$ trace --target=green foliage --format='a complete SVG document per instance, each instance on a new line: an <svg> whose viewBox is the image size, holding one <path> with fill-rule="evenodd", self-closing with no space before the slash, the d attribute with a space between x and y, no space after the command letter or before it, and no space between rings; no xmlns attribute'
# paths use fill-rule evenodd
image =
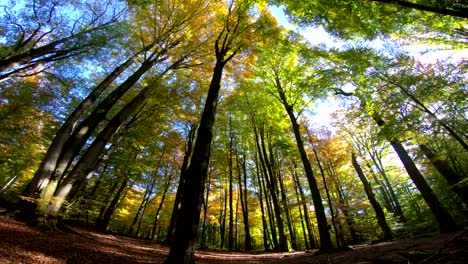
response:
<svg viewBox="0 0 468 264"><path fill-rule="evenodd" d="M308 1L304 3L295 1L283 0L277 0L273 3L286 6L286 11L294 21L298 22L302 25L323 26L326 30L334 35L343 38L354 39L361 37L373 39L379 37L389 35L410 40L419 40L440 41L448 43L458 42L467 45L462 36L457 36L457 30L466 28L466 19L440 15L436 13L426 12L411 8L404 8L389 1L373 1L369 0L363 1L336 1L320 0ZM428 6L434 5L434 1L417 1ZM436 5L442 5L439 0Z"/></svg>

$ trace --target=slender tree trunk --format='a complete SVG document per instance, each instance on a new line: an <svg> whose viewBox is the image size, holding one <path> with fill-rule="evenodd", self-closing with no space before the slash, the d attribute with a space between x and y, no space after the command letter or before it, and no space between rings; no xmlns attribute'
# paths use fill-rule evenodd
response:
<svg viewBox="0 0 468 264"><path fill-rule="evenodd" d="M348 226L350 232L351 238L352 239L351 244L357 244L361 241L360 240L358 236L354 227L354 222L353 217L349 214L350 208L349 203L347 198L345 195L340 181L338 175L336 175L336 187L338 195L339 200L343 207L342 206L342 211L345 218L346 223Z"/></svg>
<svg viewBox="0 0 468 264"><path fill-rule="evenodd" d="M150 187L148 186L144 194L143 200L142 201L135 215L131 225L130 226L128 231L127 232L128 235L132 235L134 230L134 228L139 219L143 216L142 213L145 210L149 197L150 194L148 188ZM138 236L138 232L137 231L136 236Z"/></svg>
<svg viewBox="0 0 468 264"><path fill-rule="evenodd" d="M102 231L107 231L109 223L114 212L117 207L119 200L124 192L128 184L129 179L127 176L122 182L119 189L109 205L107 209L103 215L102 219L97 222L96 225L96 229Z"/></svg>
<svg viewBox="0 0 468 264"><path fill-rule="evenodd" d="M375 198L372 188L366 178L360 166L357 161L354 153L352 153L352 164L356 171L364 187L367 196L376 214L377 221L383 233L383 240L389 240L393 238L391 230L386 221L384 213L379 203Z"/></svg>
<svg viewBox="0 0 468 264"><path fill-rule="evenodd" d="M309 215L309 210L307 206L307 203L306 198L297 174L295 171L296 171L296 165L294 162L294 167L295 169L293 174L295 183L298 189L299 193L301 197L301 203L303 207L304 215L304 219L306 223L307 230L309 241L309 243L311 248L317 248L317 244L316 246L313 230L313 226L312 228Z"/></svg>
<svg viewBox="0 0 468 264"><path fill-rule="evenodd" d="M268 173L263 154L262 148L260 147L260 143L258 134L258 130L253 122L254 126L254 131L257 150L258 155L263 174L264 177L260 177L261 179L262 188L263 188L265 196L265 200L267 207L267 212L268 212L270 228L272 237L273 247L274 251L278 251L281 249L280 248L276 232L276 227L274 223L274 220L270 202L269 200L266 186L265 181L268 177ZM271 191L270 194L271 196Z"/></svg>
<svg viewBox="0 0 468 264"><path fill-rule="evenodd" d="M266 186L269 191L272 203L273 203L273 209L275 216L278 229L279 240L278 246L279 246L278 250L281 252L288 252L287 238L285 234L284 222L283 222L281 206L278 197L278 192L279 192L277 184L278 179L277 178L273 171L273 164L272 166L273 159L269 159L267 153L265 144L264 133L263 128L260 132L261 146L261 150L260 155L264 157L260 159L266 167L265 181L266 179ZM272 153L269 154L272 156Z"/></svg>
<svg viewBox="0 0 468 264"><path fill-rule="evenodd" d="M327 219L325 213L325 212L317 182L314 175L311 165L306 152L304 146L300 131L300 128L293 110L292 106L289 105L279 80L277 77L276 82L276 87L279 94L282 102L290 119L294 133L298 150L299 151L304 168L309 184L311 191L318 225L320 240L320 252L328 252L332 250L333 246L328 229Z"/></svg>
<svg viewBox="0 0 468 264"><path fill-rule="evenodd" d="M210 180L211 176L209 172L208 177L207 185L205 194L206 193L203 203L203 220L201 236L201 248L206 248L206 232L207 222L208 202L210 190Z"/></svg>
<svg viewBox="0 0 468 264"><path fill-rule="evenodd" d="M234 247L234 224L233 203L233 138L232 131L231 122L229 122L229 147L228 165L229 173L229 221L228 242L228 249L229 251L233 251Z"/></svg>
<svg viewBox="0 0 468 264"><path fill-rule="evenodd" d="M266 251L270 251L271 250L269 246L268 240L269 236L268 231L268 227L265 216L265 212L263 202L263 191L261 179L261 173L258 162L258 155L256 151L255 154L255 163L257 175L258 186L259 190L259 195L258 193L259 198L261 213L262 221L263 241L264 250Z"/></svg>
<svg viewBox="0 0 468 264"><path fill-rule="evenodd" d="M284 184L282 177L281 177L278 172L278 176L280 185L280 191L282 199L283 207L286 215L286 219L288 230L290 235L291 243L291 247L294 251L298 251L297 242L295 231L293 227L292 221L291 219L289 205L287 199L286 192Z"/></svg>
<svg viewBox="0 0 468 264"><path fill-rule="evenodd" d="M393 148L399 157L413 182L416 186L420 192L423 198L431 210L437 220L439 227L441 233L456 231L460 229L461 227L457 225L455 221L444 206L441 203L429 185L426 181L401 143L397 138L391 138L389 140ZM374 114L372 117L381 128L386 129L384 121L378 115Z"/></svg>
<svg viewBox="0 0 468 264"><path fill-rule="evenodd" d="M335 238L337 247L341 247L340 241L339 238L339 232L337 228L336 220L334 212L331 198L328 186L328 183L326 182L325 173L320 161L316 150L313 144L312 140L310 140L310 142L312 146L313 152L317 162L322 178L322 179L326 193L328 203L331 216L332 224L333 228L335 232ZM332 168L330 168L330 175L333 175L332 170ZM328 165L331 167L334 165L330 164Z"/></svg>
<svg viewBox="0 0 468 264"><path fill-rule="evenodd" d="M385 208L391 213L396 215L396 211L395 206L392 202L389 197L388 191L386 189L384 184L377 176L374 171L372 167L369 163L366 163L366 165L369 170L369 171L373 178L375 183L378 187L383 198Z"/></svg>
<svg viewBox="0 0 468 264"><path fill-rule="evenodd" d="M236 156L238 172L238 177L239 193L241 205L244 227L245 237L244 241L245 251L251 251L252 249L250 230L249 220L248 211L249 213L248 204L248 200L247 177L246 164L245 151L243 154L243 158L242 162L237 154Z"/></svg>
<svg viewBox="0 0 468 264"><path fill-rule="evenodd" d="M310 249L309 243L308 242L306 228L304 223L304 219L301 207L302 206L298 206L299 213L301 224L302 232L304 240L304 243L305 249ZM299 205L301 204L298 191L297 190L297 186L295 186L295 192L296 200L298 204Z"/></svg>
<svg viewBox="0 0 468 264"><path fill-rule="evenodd" d="M8 180L3 185L0 189L0 194L2 193L10 186L18 179L18 175L19 174L15 175Z"/></svg>
<svg viewBox="0 0 468 264"><path fill-rule="evenodd" d="M224 189L224 206L221 214L220 225L220 248L222 249L224 248L225 236L225 227L226 221L227 203L227 191L228 190Z"/></svg>
<svg viewBox="0 0 468 264"><path fill-rule="evenodd" d="M273 212L272 204L270 196L268 190L266 186L265 179L266 176L264 175L265 176L261 178L265 197L265 201L267 208L268 217L271 233L271 240L270 240L273 245L273 250L275 251L279 251L279 243L277 234L276 229L275 215Z"/></svg>
<svg viewBox="0 0 468 264"><path fill-rule="evenodd" d="M414 197L412 193L407 184L403 184L403 189L407 197L409 204L412 208L414 212L416 212L417 219L421 221L423 218L419 204L416 202Z"/></svg>
<svg viewBox="0 0 468 264"><path fill-rule="evenodd" d="M466 184L458 184L465 179L463 176L458 174L448 163L447 161L443 159L436 156L434 152L425 145L421 143L419 146L421 150L427 158L431 163L439 172L446 180L448 184L450 184L452 189L456 193L466 206L468 205L468 188Z"/></svg>
<svg viewBox="0 0 468 264"><path fill-rule="evenodd" d="M234 228L234 250L239 250L239 249L238 240L239 242L238 235L238 215L239 203L239 199L236 199L235 217Z"/></svg>
<svg viewBox="0 0 468 264"><path fill-rule="evenodd" d="M183 190L185 185L187 174L187 170L192 153L193 149L193 144L195 137L195 124L192 123L188 132L186 143L186 147L184 155L183 162L181 168L180 177L175 199L173 208L168 229L166 238L165 239L165 244L172 244L175 227L177 221L177 217L180 211L180 206L183 199Z"/></svg>
<svg viewBox="0 0 468 264"><path fill-rule="evenodd" d="M100 211L98 216L96 219L96 224L103 220L103 216L108 206L109 201L113 196L115 190L119 187L119 183L117 179L115 181L114 179L112 186L110 187L108 195L107 194L102 204L101 208L100 206ZM125 175L125 172L124 173Z"/></svg>
<svg viewBox="0 0 468 264"><path fill-rule="evenodd" d="M398 218L398 221L402 222L406 222L406 217L405 217L398 198L393 188L391 183L388 178L381 160L378 156L369 152L369 153L374 164L379 172L382 176L384 180L385 184L382 186L386 186L386 187L389 191L390 195L391 195L395 210L395 213Z"/></svg>
<svg viewBox="0 0 468 264"><path fill-rule="evenodd" d="M161 210L164 203L165 198L171 184L172 178L171 174L168 174L167 177L162 194L160 203L159 204L156 212L155 215L152 228L151 236L151 240L154 240L155 236L156 229L159 216Z"/></svg>

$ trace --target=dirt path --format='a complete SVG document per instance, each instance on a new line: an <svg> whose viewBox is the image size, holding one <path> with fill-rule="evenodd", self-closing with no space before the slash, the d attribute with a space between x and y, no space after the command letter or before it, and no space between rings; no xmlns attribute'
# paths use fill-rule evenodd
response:
<svg viewBox="0 0 468 264"><path fill-rule="evenodd" d="M163 263L168 253L168 248L151 242L138 240L125 237L97 233L82 229L74 229L82 235L60 232L43 232L32 229L22 223L11 220L0 219L0 263L15 263L31 264L42 263L46 264L55 263ZM245 263L250 264L276 263L281 264L305 263L318 264L410 264L464 264L468 263L468 231L453 234L447 234L429 238L423 238L411 240L401 240L371 245L355 247L351 250L332 254L318 255L303 252L289 253L254 254L234 253L227 253L220 251L197 251L197 264Z"/></svg>

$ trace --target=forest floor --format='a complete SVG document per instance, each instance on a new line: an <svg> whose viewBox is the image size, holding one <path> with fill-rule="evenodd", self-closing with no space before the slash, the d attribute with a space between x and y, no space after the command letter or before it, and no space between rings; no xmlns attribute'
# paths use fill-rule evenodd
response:
<svg viewBox="0 0 468 264"><path fill-rule="evenodd" d="M162 246L153 242L108 234L103 234L80 228L73 228L74 232L44 231L35 230L20 222L7 219L0 219L0 263L46 264L53 263L77 263L81 264L94 263L163 263L169 251L168 247ZM199 250L196 254L198 264L244 263L251 264L273 263L286 264L383 264L468 264L468 230L456 233L444 234L412 239L398 240L367 245L352 246L352 250L343 251L330 254L316 254L312 252L277 253L230 253L222 251Z"/></svg>

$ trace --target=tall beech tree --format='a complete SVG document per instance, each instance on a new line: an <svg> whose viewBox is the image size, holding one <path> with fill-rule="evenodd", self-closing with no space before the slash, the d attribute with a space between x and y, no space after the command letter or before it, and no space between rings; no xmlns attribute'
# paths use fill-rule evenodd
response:
<svg viewBox="0 0 468 264"><path fill-rule="evenodd" d="M386 221L384 212L382 208L376 199L371 187L360 166L354 153L352 153L352 164L356 171L364 187L367 196L376 214L377 221L383 233L383 239L388 240L393 238L392 232Z"/></svg>
<svg viewBox="0 0 468 264"><path fill-rule="evenodd" d="M427 204L431 209L434 216L436 218L439 225L440 232L449 232L459 230L460 227L458 226L453 218L437 197L421 173L397 136L392 135L387 124L377 112L369 106L373 103L365 100L364 94L357 94L358 98L360 98L362 106L366 109L368 109L370 117L375 121L378 126L382 128L384 134L399 157L410 177L418 189ZM344 94L350 95L350 93L346 93Z"/></svg>
<svg viewBox="0 0 468 264"><path fill-rule="evenodd" d="M248 1L244 1L230 1L224 6L220 6L220 13L216 19L220 22L221 26L215 38L214 49L215 47L215 63L212 77L198 128L192 157L187 173L187 181L183 190L183 199L181 206L180 215L177 220L174 244L171 245L171 249L168 257L165 263L187 263L185 264L194 263L194 247L197 237L201 208L211 150L212 134L212 128L215 120L216 110L223 73L224 68L229 61L238 53L242 52L252 44L246 41L254 41L257 39L254 34L260 35L259 29L264 27L266 21L262 13L254 17L251 13L255 3Z"/></svg>
<svg viewBox="0 0 468 264"><path fill-rule="evenodd" d="M303 98L306 94L314 98L319 97L321 88L320 81L312 74L317 74L310 68L312 64L305 64L306 58L300 57L301 47L298 43L295 43L293 38L289 39L285 36L276 46L266 52L260 63L260 73L264 79L265 83L271 85L275 91L275 97L283 104L291 123L297 146L309 184L311 190L318 224L320 239L320 252L326 252L332 250L333 246L328 229L327 219L316 179L303 143L302 135L299 124L297 119L306 105L304 105ZM317 89L310 92L308 85ZM301 108L297 111L295 107Z"/></svg>

